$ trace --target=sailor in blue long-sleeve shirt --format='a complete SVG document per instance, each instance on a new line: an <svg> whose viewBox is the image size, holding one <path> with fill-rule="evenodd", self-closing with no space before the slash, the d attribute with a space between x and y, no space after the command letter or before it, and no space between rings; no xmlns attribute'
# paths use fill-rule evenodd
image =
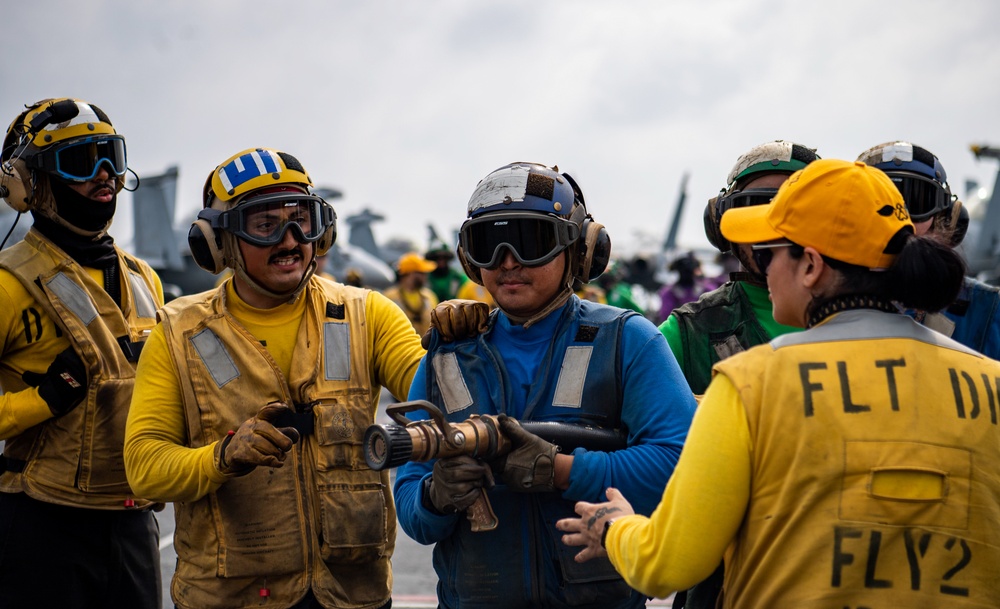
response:
<svg viewBox="0 0 1000 609"><path fill-rule="evenodd" d="M484 465L467 456L406 465L399 469L394 489L399 521L404 531L420 543L433 544L441 607L642 607L646 599L625 584L606 560L575 563L572 549L562 544L554 521L572 515L575 501L603 501L607 487L619 488L640 513L652 513L679 457L696 403L666 343L653 324L632 312L584 301L571 294L573 281L595 279L606 264L609 245L605 231L587 214L582 195L570 176L538 164L516 163L498 169L481 181L469 204L469 219L462 228L460 252L470 278L486 286L498 304L484 334L447 344L434 332L428 351L412 382L409 399L426 399L436 404L451 422L462 422L474 414L506 415L522 421L551 421L619 430L627 435L627 448L609 453L579 447L568 454L554 453L554 448L509 420L501 424L515 448L509 457ZM485 492L500 522L496 530L473 533L463 511L487 486L486 467L497 473L496 486Z"/></svg>

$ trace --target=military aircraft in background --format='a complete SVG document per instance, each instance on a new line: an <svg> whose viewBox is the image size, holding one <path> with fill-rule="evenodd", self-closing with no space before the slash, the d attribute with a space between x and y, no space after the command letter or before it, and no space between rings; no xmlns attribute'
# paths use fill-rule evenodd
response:
<svg viewBox="0 0 1000 609"><path fill-rule="evenodd" d="M999 164L991 193L987 194L976 182L966 182L966 199L963 203L969 213L969 228L961 247L967 262L969 274L989 283L996 284L1000 283L1000 187L1000 164ZM969 147L977 160L990 159L1000 161L1000 148L984 144L975 144Z"/></svg>
<svg viewBox="0 0 1000 609"><path fill-rule="evenodd" d="M371 225L376 222L385 220L384 216L366 208L359 213L346 217L345 221L349 228L348 244L363 251L393 268L401 256L412 251L422 254L425 251L411 241L404 239L391 239L381 245L377 243Z"/></svg>

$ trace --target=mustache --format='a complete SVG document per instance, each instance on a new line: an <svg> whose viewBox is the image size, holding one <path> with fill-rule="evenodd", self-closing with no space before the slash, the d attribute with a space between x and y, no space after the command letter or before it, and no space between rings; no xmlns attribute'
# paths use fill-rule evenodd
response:
<svg viewBox="0 0 1000 609"><path fill-rule="evenodd" d="M114 193L116 184L116 180L110 178L109 180L97 182L92 182L87 196L94 196L106 189Z"/></svg>
<svg viewBox="0 0 1000 609"><path fill-rule="evenodd" d="M277 259L292 256L304 257L300 248L294 248L292 249L279 251L269 257L269 262L273 262Z"/></svg>
<svg viewBox="0 0 1000 609"><path fill-rule="evenodd" d="M516 270L509 270L507 271L499 271L495 279L496 283L500 284L511 283L530 283L528 277Z"/></svg>

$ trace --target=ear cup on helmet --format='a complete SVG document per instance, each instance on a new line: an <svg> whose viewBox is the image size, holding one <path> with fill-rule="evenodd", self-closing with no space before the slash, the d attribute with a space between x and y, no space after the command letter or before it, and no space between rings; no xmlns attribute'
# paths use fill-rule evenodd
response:
<svg viewBox="0 0 1000 609"><path fill-rule="evenodd" d="M611 242L607 231L603 225L588 218L583 221L577 247L583 247L578 252L579 267L574 274L575 278L585 283L597 279L605 270L609 264L611 251Z"/></svg>
<svg viewBox="0 0 1000 609"><path fill-rule="evenodd" d="M315 256L318 257L325 255L336 241L337 235L337 217L335 212L329 204L324 202L324 205L329 211L331 218L330 224L319 239L313 243Z"/></svg>
<svg viewBox="0 0 1000 609"><path fill-rule="evenodd" d="M337 234L336 225L334 224L325 230L321 238L313 243L315 255L318 257L325 255L336 241Z"/></svg>
<svg viewBox="0 0 1000 609"><path fill-rule="evenodd" d="M31 209L33 198L33 187L31 177L31 172L27 168L22 160L19 159L13 162L5 161L0 169L0 194L8 205L17 212L24 213Z"/></svg>
<svg viewBox="0 0 1000 609"><path fill-rule="evenodd" d="M731 243L723 237L720 226L721 220L721 215L718 204L719 196L709 199L705 209L703 219L706 236L711 245L723 253L729 252L733 249Z"/></svg>
<svg viewBox="0 0 1000 609"><path fill-rule="evenodd" d="M200 217L193 222L188 234L188 242L190 250L195 261L200 267L213 274L220 274L225 267L221 235L217 234L208 221Z"/></svg>
<svg viewBox="0 0 1000 609"><path fill-rule="evenodd" d="M955 247L961 244L968 230L970 218L969 213L961 201L955 201L949 218L947 227L950 232L950 246Z"/></svg>
<svg viewBox="0 0 1000 609"><path fill-rule="evenodd" d="M481 276L480 269L469 263L466 258L464 251L460 244L457 249L458 257L464 272L473 282L481 286L484 285Z"/></svg>

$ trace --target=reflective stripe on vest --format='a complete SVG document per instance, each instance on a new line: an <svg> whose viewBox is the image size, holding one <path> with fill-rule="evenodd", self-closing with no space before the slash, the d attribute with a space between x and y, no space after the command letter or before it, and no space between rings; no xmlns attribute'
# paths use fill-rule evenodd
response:
<svg viewBox="0 0 1000 609"><path fill-rule="evenodd" d="M435 377L440 388L446 411L449 414L466 409L474 403L465 379L462 373L455 353L438 353L433 356L433 364Z"/></svg>
<svg viewBox="0 0 1000 609"><path fill-rule="evenodd" d="M225 346L215 333L208 328L195 335L190 339L193 346L218 387L222 387L227 383L239 377L239 372Z"/></svg>
<svg viewBox="0 0 1000 609"><path fill-rule="evenodd" d="M133 301L136 308L136 312L139 317L144 317L151 318L155 317L156 311L155 299L144 280L138 275L132 272L126 272L133 294Z"/></svg>
<svg viewBox="0 0 1000 609"><path fill-rule="evenodd" d="M325 379L329 381L345 381L350 379L350 327L347 323L325 322L324 327L324 361Z"/></svg>
<svg viewBox="0 0 1000 609"><path fill-rule="evenodd" d="M593 351L593 346L571 346L566 349L552 402L552 406L579 408L581 407L585 380Z"/></svg>
<svg viewBox="0 0 1000 609"><path fill-rule="evenodd" d="M87 292L63 273L58 273L45 284L86 326L99 316L96 308Z"/></svg>

